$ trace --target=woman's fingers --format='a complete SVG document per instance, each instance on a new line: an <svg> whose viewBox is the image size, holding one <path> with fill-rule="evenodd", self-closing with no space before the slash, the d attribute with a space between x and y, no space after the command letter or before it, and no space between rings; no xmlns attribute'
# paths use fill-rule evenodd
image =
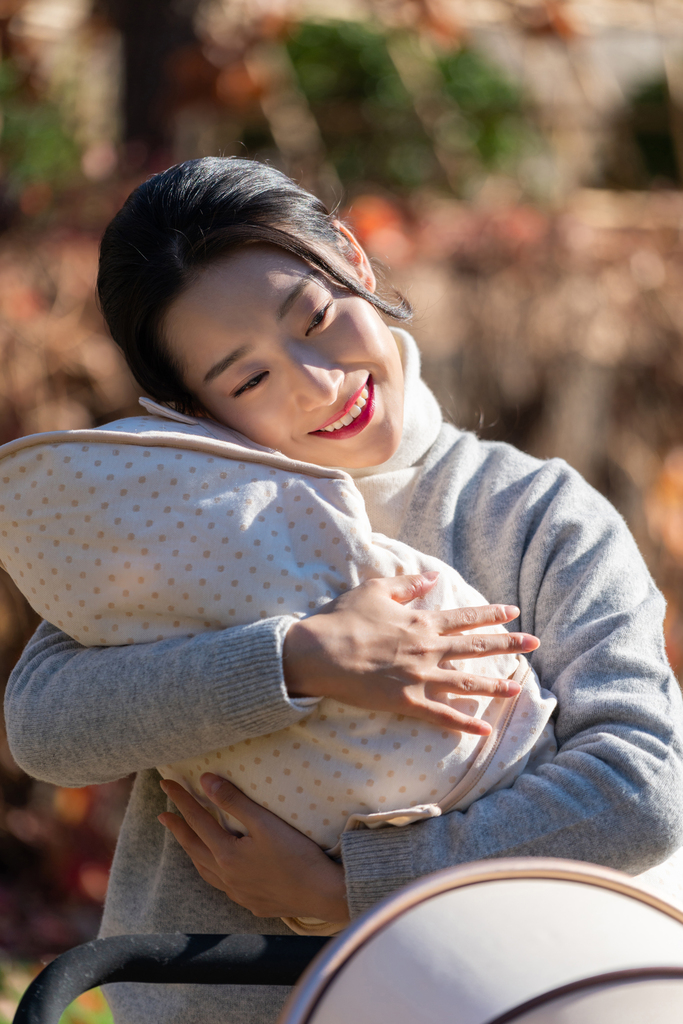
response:
<svg viewBox="0 0 683 1024"><path fill-rule="evenodd" d="M493 698L508 698L517 695L521 689L520 684L512 679L495 678L460 672L447 672L443 671L443 678L427 681L424 685L425 696L433 700L440 694L452 694L463 697L478 696Z"/></svg>
<svg viewBox="0 0 683 1024"><path fill-rule="evenodd" d="M461 697L472 697L477 696L508 699L517 695L522 687L514 680L479 676L458 671L437 670L438 678L424 678L420 683L407 686L403 692L404 703L396 711L421 720L443 729L484 736L491 732L490 726L485 722L464 713L441 700L436 699L439 695L450 694Z"/></svg>
<svg viewBox="0 0 683 1024"><path fill-rule="evenodd" d="M157 817L160 823L166 827L196 863L204 862L209 863L210 853L206 846L180 816L172 812L165 812Z"/></svg>
<svg viewBox="0 0 683 1024"><path fill-rule="evenodd" d="M440 635L446 635L491 625L500 625L515 620L521 612L517 606L494 604L452 609L433 614L435 628Z"/></svg>
<svg viewBox="0 0 683 1024"><path fill-rule="evenodd" d="M271 814L252 800L230 782L212 773L205 773L200 780L202 787L209 798L218 808L235 818L243 824L251 835L255 834L263 820L264 816Z"/></svg>
<svg viewBox="0 0 683 1024"><path fill-rule="evenodd" d="M171 812L165 812L157 817L161 824L168 829L192 860L197 868L205 870L209 869L213 861L213 857L207 846L182 818Z"/></svg>
<svg viewBox="0 0 683 1024"><path fill-rule="evenodd" d="M214 855L207 846L182 818L171 812L166 812L158 816L160 823L169 830L180 845L191 859L196 869L204 881L216 888L221 890L234 899L234 895L225 881L218 873L220 868Z"/></svg>
<svg viewBox="0 0 683 1024"><path fill-rule="evenodd" d="M228 839L238 843L240 837L235 836L228 832L179 784L171 780L163 780L160 784L161 788L177 807L192 832L213 852L218 845L224 850ZM224 784L229 787L235 789L229 782ZM181 828L180 834L187 835ZM168 821L163 822L170 828ZM248 827L247 823L242 822Z"/></svg>
<svg viewBox="0 0 683 1024"><path fill-rule="evenodd" d="M404 701L396 711L405 715L435 726L442 730L465 733L482 736L488 735L491 731L490 725L483 720L471 717L451 707L447 704L439 701L432 701L425 698L421 700Z"/></svg>
<svg viewBox="0 0 683 1024"><path fill-rule="evenodd" d="M480 736L488 736L492 730L488 723L480 719L474 718L456 710L441 702L426 700L422 703L416 702L407 714L447 731L465 733Z"/></svg>
<svg viewBox="0 0 683 1024"><path fill-rule="evenodd" d="M439 651L441 664L451 660L472 659L487 657L500 654L528 653L540 647L540 640L529 634L500 632L502 633L454 635L448 638Z"/></svg>
<svg viewBox="0 0 683 1024"><path fill-rule="evenodd" d="M436 571L429 571L422 574L414 575L401 575L393 577L379 578L371 581L376 590L384 590L387 597L401 604L406 604L418 598L425 596L434 585L440 574Z"/></svg>

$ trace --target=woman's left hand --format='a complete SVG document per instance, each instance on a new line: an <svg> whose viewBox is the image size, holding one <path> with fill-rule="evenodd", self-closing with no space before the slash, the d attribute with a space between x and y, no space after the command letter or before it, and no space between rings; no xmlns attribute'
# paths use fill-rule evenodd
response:
<svg viewBox="0 0 683 1024"><path fill-rule="evenodd" d="M167 780L161 781L161 787L184 817L168 812L159 815L159 820L175 837L191 859L202 878L258 917L313 917L328 921L348 922L343 868L324 853L318 845L275 815L254 802L228 781L207 772L201 780L205 793L217 807L238 819L249 831L249 836L236 836L223 829L204 808L177 783Z"/></svg>

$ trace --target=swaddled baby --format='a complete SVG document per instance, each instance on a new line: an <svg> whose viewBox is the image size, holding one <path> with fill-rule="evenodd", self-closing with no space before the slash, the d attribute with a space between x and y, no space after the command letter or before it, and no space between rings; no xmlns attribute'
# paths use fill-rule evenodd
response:
<svg viewBox="0 0 683 1024"><path fill-rule="evenodd" d="M37 612L86 646L139 643L219 629L285 613L303 616L369 578L438 570L440 579L419 605L429 610L486 604L454 569L401 543L372 532L361 495L346 472L299 462L255 445L212 421L148 416L117 421L103 428L29 436L1 448L0 556L5 567ZM162 776L177 780L212 811L198 780L206 770L218 773L333 853L345 828L403 824L454 809L463 810L490 789L510 786L530 760L549 760L556 749L549 720L556 701L539 683L523 656L503 655L478 659L477 674L518 680L522 690L516 698L450 697L450 705L490 723L493 731L486 737L448 731L405 716L352 708L332 699L310 700L310 713L295 726L158 768ZM226 817L222 824L243 833L241 823ZM504 627L488 626L480 632L502 632Z"/></svg>

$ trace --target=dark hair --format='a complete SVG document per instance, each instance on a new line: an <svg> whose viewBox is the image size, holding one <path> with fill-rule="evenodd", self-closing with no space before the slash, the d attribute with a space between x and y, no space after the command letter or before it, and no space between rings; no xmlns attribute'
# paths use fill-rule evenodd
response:
<svg viewBox="0 0 683 1024"><path fill-rule="evenodd" d="M162 333L163 318L171 304L194 281L201 270L223 259L238 247L259 243L273 245L297 256L393 319L408 320L412 308L400 295L395 305L366 290L351 273L344 272L344 259L335 261L334 256L350 256L350 244L322 202L282 173L265 164L243 159L209 157L182 163L152 177L133 191L106 229L101 243L97 287L100 307L115 342L119 345L136 380L151 397L190 415L201 410L168 351Z"/></svg>

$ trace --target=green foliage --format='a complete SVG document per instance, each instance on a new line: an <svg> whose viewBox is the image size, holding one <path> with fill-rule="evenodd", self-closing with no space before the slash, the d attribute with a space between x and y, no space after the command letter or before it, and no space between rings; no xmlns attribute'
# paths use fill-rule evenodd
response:
<svg viewBox="0 0 683 1024"><path fill-rule="evenodd" d="M18 1003L37 971L29 964L5 961L0 964L0 1024L10 1024ZM80 997L67 1008L60 1019L60 1024L113 1024L113 1018L100 989L93 989Z"/></svg>
<svg viewBox="0 0 683 1024"><path fill-rule="evenodd" d="M471 49L461 49L436 59L442 77L444 93L455 103L467 128L471 146L486 168L495 169L505 165L510 159L521 154L527 147L531 133L524 117L521 91L479 53Z"/></svg>
<svg viewBox="0 0 683 1024"><path fill-rule="evenodd" d="M682 173L671 128L671 98L667 79L663 76L642 84L630 99L627 109L634 140L640 157L641 175L640 187L650 187L653 182L666 183L674 187L681 184Z"/></svg>
<svg viewBox="0 0 683 1024"><path fill-rule="evenodd" d="M638 88L630 99L630 103L634 106L646 104L658 105L664 107L669 103L669 92L668 83L665 77L661 77L645 83Z"/></svg>
<svg viewBox="0 0 683 1024"><path fill-rule="evenodd" d="M32 97L15 64L10 58L0 62L0 110L1 114L0 153L3 175L13 191L19 191L26 185L40 182L55 186L63 185L78 169L79 153L76 144L64 129L59 109L48 101Z"/></svg>
<svg viewBox="0 0 683 1024"><path fill-rule="evenodd" d="M99 989L94 989L87 993L69 1006L60 1019L60 1024L114 1024L112 1013Z"/></svg>
<svg viewBox="0 0 683 1024"><path fill-rule="evenodd" d="M403 85L388 52L385 37L379 32L364 24L349 22L334 23L301 23L288 43L288 49L304 92L312 104L341 99L360 102L369 99L385 107L409 111L411 107L410 97Z"/></svg>
<svg viewBox="0 0 683 1024"><path fill-rule="evenodd" d="M288 50L301 87L318 122L330 157L343 183L366 181L392 188L409 188L443 182L445 172L436 157L435 145L459 159L462 179L502 168L507 169L528 150L533 133L525 117L521 92L488 60L472 48L435 54L417 46L414 50L433 86L426 102L441 113L430 121L421 110L425 97L411 95L392 58L392 36L371 25L346 22L300 23L288 41Z"/></svg>
<svg viewBox="0 0 683 1024"><path fill-rule="evenodd" d="M368 181L409 188L422 184L435 176L437 168L431 143L415 113L412 100L399 75L389 54L386 38L381 32L367 25L349 22L301 23L288 41L288 50L302 89L316 117L331 159L343 182Z"/></svg>

